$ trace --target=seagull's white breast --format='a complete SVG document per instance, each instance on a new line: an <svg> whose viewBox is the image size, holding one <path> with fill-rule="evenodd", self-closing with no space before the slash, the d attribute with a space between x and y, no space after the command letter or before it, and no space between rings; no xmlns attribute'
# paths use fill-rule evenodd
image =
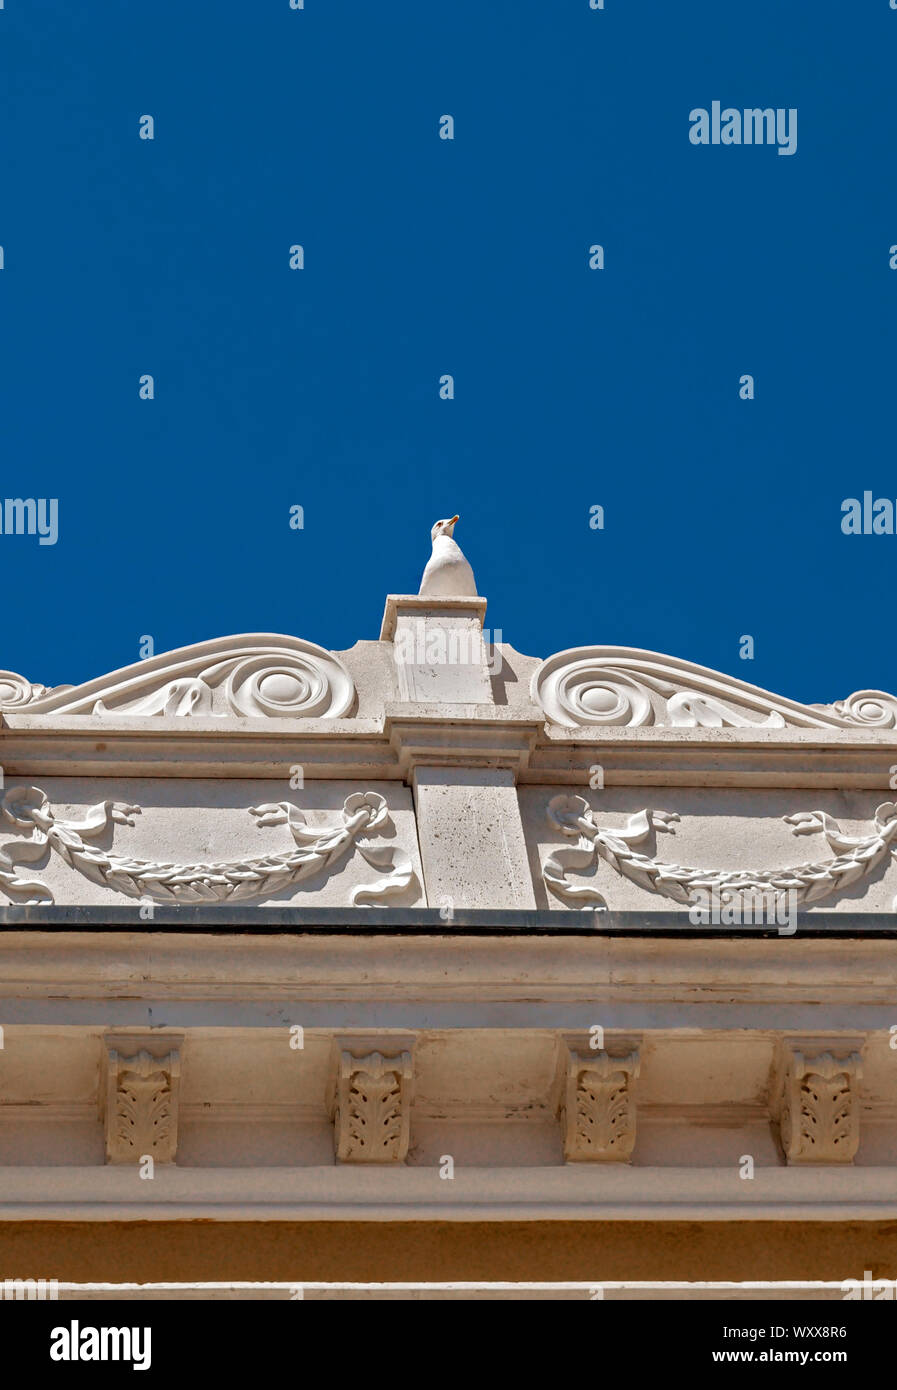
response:
<svg viewBox="0 0 897 1390"><path fill-rule="evenodd" d="M447 536L437 536L433 543L431 557L424 570L419 591L421 595L473 596L477 594L476 583L471 566L455 541Z"/></svg>

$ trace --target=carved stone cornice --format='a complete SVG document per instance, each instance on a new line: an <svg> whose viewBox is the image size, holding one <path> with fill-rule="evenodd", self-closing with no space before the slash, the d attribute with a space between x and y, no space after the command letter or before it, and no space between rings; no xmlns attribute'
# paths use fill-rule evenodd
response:
<svg viewBox="0 0 897 1390"><path fill-rule="evenodd" d="M412 715L400 703L386 706L384 731L394 752L401 775L408 781L414 768L419 766L478 767L511 769L516 779L529 764L533 748L542 732L542 718L536 708L478 706L472 705L440 706L418 706Z"/></svg>
<svg viewBox="0 0 897 1390"><path fill-rule="evenodd" d="M339 1049L331 1109L334 1127L334 1150L338 1161L348 1163L402 1163L407 1155L410 1137L410 1113L413 1075L411 1052L404 1050L395 1055L385 1055L376 1050L359 1056L346 1049Z"/></svg>
<svg viewBox="0 0 897 1390"><path fill-rule="evenodd" d="M680 786L764 788L795 787L891 791L891 769L897 761L897 734L894 730L867 728L762 728L566 727L547 724L520 781L562 784L581 788L588 785L594 766L601 766L605 786Z"/></svg>
<svg viewBox="0 0 897 1390"><path fill-rule="evenodd" d="M565 1158L569 1162L593 1161L610 1162L629 1162L634 1147L636 1135L636 1104L632 1088L640 1069L639 1051L635 1048L621 1055L615 1055L602 1048L585 1051L574 1050L568 1046L566 1053L566 1072L562 1116Z"/></svg>
<svg viewBox="0 0 897 1390"><path fill-rule="evenodd" d="M450 596L389 594L386 598L380 634L380 641L392 641L395 636L398 617L402 614L412 616L416 614L424 615L438 613L449 617L460 614L473 616L482 630L487 606L487 598L476 595L454 597Z"/></svg>
<svg viewBox="0 0 897 1390"><path fill-rule="evenodd" d="M812 729L565 727L545 724L543 713L532 705L411 706L394 702L375 717L328 719L271 718L222 719L173 717L33 715L24 709L0 711L0 761L7 776L143 776L183 778L271 777L272 770L301 764L306 781L349 777L361 780L409 780L413 765L509 766L520 783L588 787L594 766L601 765L606 786L794 787L890 790L891 768L897 761L897 731L855 727Z"/></svg>
<svg viewBox="0 0 897 1390"><path fill-rule="evenodd" d="M156 1163L174 1163L178 1139L178 1110L180 1075L180 1048L184 1035L153 1036L137 1033L105 1035L99 1092L100 1114L105 1130L106 1162L111 1163L139 1163L149 1157Z"/></svg>
<svg viewBox="0 0 897 1390"><path fill-rule="evenodd" d="M897 697L867 690L830 705L802 704L694 663L630 647L583 647L555 654L540 664L501 641L493 644L487 667L480 633L485 599L391 595L383 630L374 666L347 652L338 655L297 638L260 633L220 638L147 659L80 685L48 688L0 671L0 763L8 776L264 777L283 765L302 764L306 778L410 779L416 764L510 768L519 783L588 786L597 763L607 786L688 785L754 788L788 786L890 789L890 769L897 761ZM403 692L394 623L448 637L447 660L413 648ZM451 639L464 635L476 638L458 669ZM530 703L524 703L522 685L533 669ZM356 701L353 671L360 684L361 705ZM360 706L364 717L347 717Z"/></svg>
<svg viewBox="0 0 897 1390"><path fill-rule="evenodd" d="M764 1169L762 1181L733 1181L731 1165L715 1170L702 1163L663 1167L608 1163L599 1178L587 1163L541 1167L490 1166L467 1170L464 1182L435 1180L432 1165L407 1166L398 1183L388 1164L363 1169L351 1164L241 1169L171 1165L157 1171L156 1182L136 1182L123 1164L114 1171L99 1165L32 1169L23 1164L2 1169L0 1219L58 1222L62 1203L69 1221L119 1220L306 1221L552 1221L775 1221L792 1214L796 1225L810 1221L893 1222L897 1217L897 1184L893 1165L865 1168L861 1190L852 1168Z"/></svg>
<svg viewBox="0 0 897 1390"><path fill-rule="evenodd" d="M782 1048L778 1101L779 1124L782 1147L789 1164L851 1164L859 1147L860 1107L858 1089L863 1072L860 1049L845 1051L843 1047L821 1051L819 1042L802 1045L787 1039Z"/></svg>

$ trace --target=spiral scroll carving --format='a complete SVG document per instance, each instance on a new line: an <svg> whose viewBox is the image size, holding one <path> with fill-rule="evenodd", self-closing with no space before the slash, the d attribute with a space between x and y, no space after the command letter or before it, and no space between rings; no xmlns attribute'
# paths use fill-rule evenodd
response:
<svg viewBox="0 0 897 1390"><path fill-rule="evenodd" d="M620 647L591 647L563 651L547 659L533 674L531 694L550 722L566 727L763 727L844 728L857 727L891 729L897 727L897 697L881 691L862 691L832 705L807 705L771 693L708 668L652 652Z"/></svg>
<svg viewBox="0 0 897 1390"><path fill-rule="evenodd" d="M25 709L35 714L226 717L338 718L350 712L355 702L355 688L350 673L336 655L302 639L254 635L213 640L154 657L75 687L66 686L50 691L10 672L0 672L0 711Z"/></svg>
<svg viewBox="0 0 897 1390"><path fill-rule="evenodd" d="M38 699L46 692L46 687L42 685L33 683L16 673L3 670L0 674L0 710L15 710L29 704Z"/></svg>

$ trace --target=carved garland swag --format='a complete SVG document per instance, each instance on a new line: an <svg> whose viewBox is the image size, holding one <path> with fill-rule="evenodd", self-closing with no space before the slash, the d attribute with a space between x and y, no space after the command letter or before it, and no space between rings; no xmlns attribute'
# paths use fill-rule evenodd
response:
<svg viewBox="0 0 897 1390"><path fill-rule="evenodd" d="M414 876L409 854L395 846L373 846L360 838L364 832L377 834L390 822L386 799L374 792L356 792L347 797L334 825L310 828L301 809L288 802L270 803L249 809L260 827L288 824L295 844L290 851L229 861L185 864L133 859L85 842L115 823L131 826L141 807L107 800L90 807L79 821L57 817L44 791L34 786L11 789L0 800L3 819L21 829L31 829L31 837L0 844L0 886L9 894L27 894L26 903L52 904L53 894L40 880L21 877L17 865L40 863L51 850L90 881L132 897L165 903L232 902L272 896L319 872L326 871L354 849L386 875L377 882L354 888L350 900L354 906L400 892L409 886Z"/></svg>

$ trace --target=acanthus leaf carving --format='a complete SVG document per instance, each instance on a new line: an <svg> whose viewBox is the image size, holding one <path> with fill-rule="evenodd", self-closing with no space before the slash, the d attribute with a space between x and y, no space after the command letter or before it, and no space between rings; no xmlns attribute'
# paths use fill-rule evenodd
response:
<svg viewBox="0 0 897 1390"><path fill-rule="evenodd" d="M0 886L9 894L38 894L26 900L33 903L53 903L51 890L39 881L18 876L18 863L35 863L51 850L91 881L138 899L149 899L164 903L240 901L272 896L321 871L326 871L354 847L385 876L370 885L357 886L350 895L353 905L401 893L415 878L411 858L404 850L393 846L375 847L359 840L363 833L382 831L389 822L389 807L379 792L350 793L334 824L310 828L301 809L290 802L271 803L249 809L260 827L288 824L295 847L285 852L233 860L183 864L130 858L85 842L115 823L132 826L141 807L110 801L95 804L77 821L57 817L45 793L38 787L19 787L7 791L0 801L3 817L17 827L32 830L31 839L8 842L0 847Z"/></svg>
<svg viewBox="0 0 897 1390"><path fill-rule="evenodd" d="M395 1056L387 1057L375 1051L360 1058L342 1049L339 1058L333 1113L335 1154L338 1160L344 1162L395 1163L404 1162L409 1148L412 1070L411 1055L406 1050Z"/></svg>
<svg viewBox="0 0 897 1390"><path fill-rule="evenodd" d="M604 1161L629 1162L634 1147L636 1134L636 1109L633 1086L641 1068L637 1048L622 1056L613 1056L602 1048L587 1055L571 1051L568 1057L564 1125L564 1150L567 1161Z"/></svg>
<svg viewBox="0 0 897 1390"><path fill-rule="evenodd" d="M780 1106L780 1129L783 1149L789 1164L814 1163L851 1163L859 1146L859 1104L857 1090L862 1071L860 1053L852 1052L846 1057L835 1057L829 1050L811 1058L798 1048L788 1046L786 1050L786 1061Z"/></svg>
<svg viewBox="0 0 897 1390"><path fill-rule="evenodd" d="M748 683L694 663L641 649L595 646L562 651L546 659L532 676L531 694L550 722L565 727L637 727L852 728L897 728L897 697L885 692L864 690L832 705L810 705L778 696Z"/></svg>
<svg viewBox="0 0 897 1390"><path fill-rule="evenodd" d="M129 1056L107 1044L105 1066L106 1082L102 1108L105 1123L106 1157L108 1163L136 1163L148 1157L157 1162L174 1162L177 1148L180 1053L175 1047L160 1057L143 1048Z"/></svg>
<svg viewBox="0 0 897 1390"><path fill-rule="evenodd" d="M802 812L783 818L796 836L821 831L836 856L830 860L800 864L781 869L704 869L677 865L637 851L653 831L675 833L676 813L644 809L629 817L626 827L610 829L599 827L587 802L582 796L562 794L550 799L547 812L551 826L577 841L576 849L556 849L544 860L543 877L546 884L560 899L602 911L607 905L602 894L590 886L570 883L567 872L588 869L600 857L616 871L641 887L688 907L698 902L697 893L733 899L754 899L770 894L792 893L795 907L809 905L862 879L893 850L897 831L897 804L884 802L876 810L871 834L857 837L843 834L836 820L823 811Z"/></svg>

